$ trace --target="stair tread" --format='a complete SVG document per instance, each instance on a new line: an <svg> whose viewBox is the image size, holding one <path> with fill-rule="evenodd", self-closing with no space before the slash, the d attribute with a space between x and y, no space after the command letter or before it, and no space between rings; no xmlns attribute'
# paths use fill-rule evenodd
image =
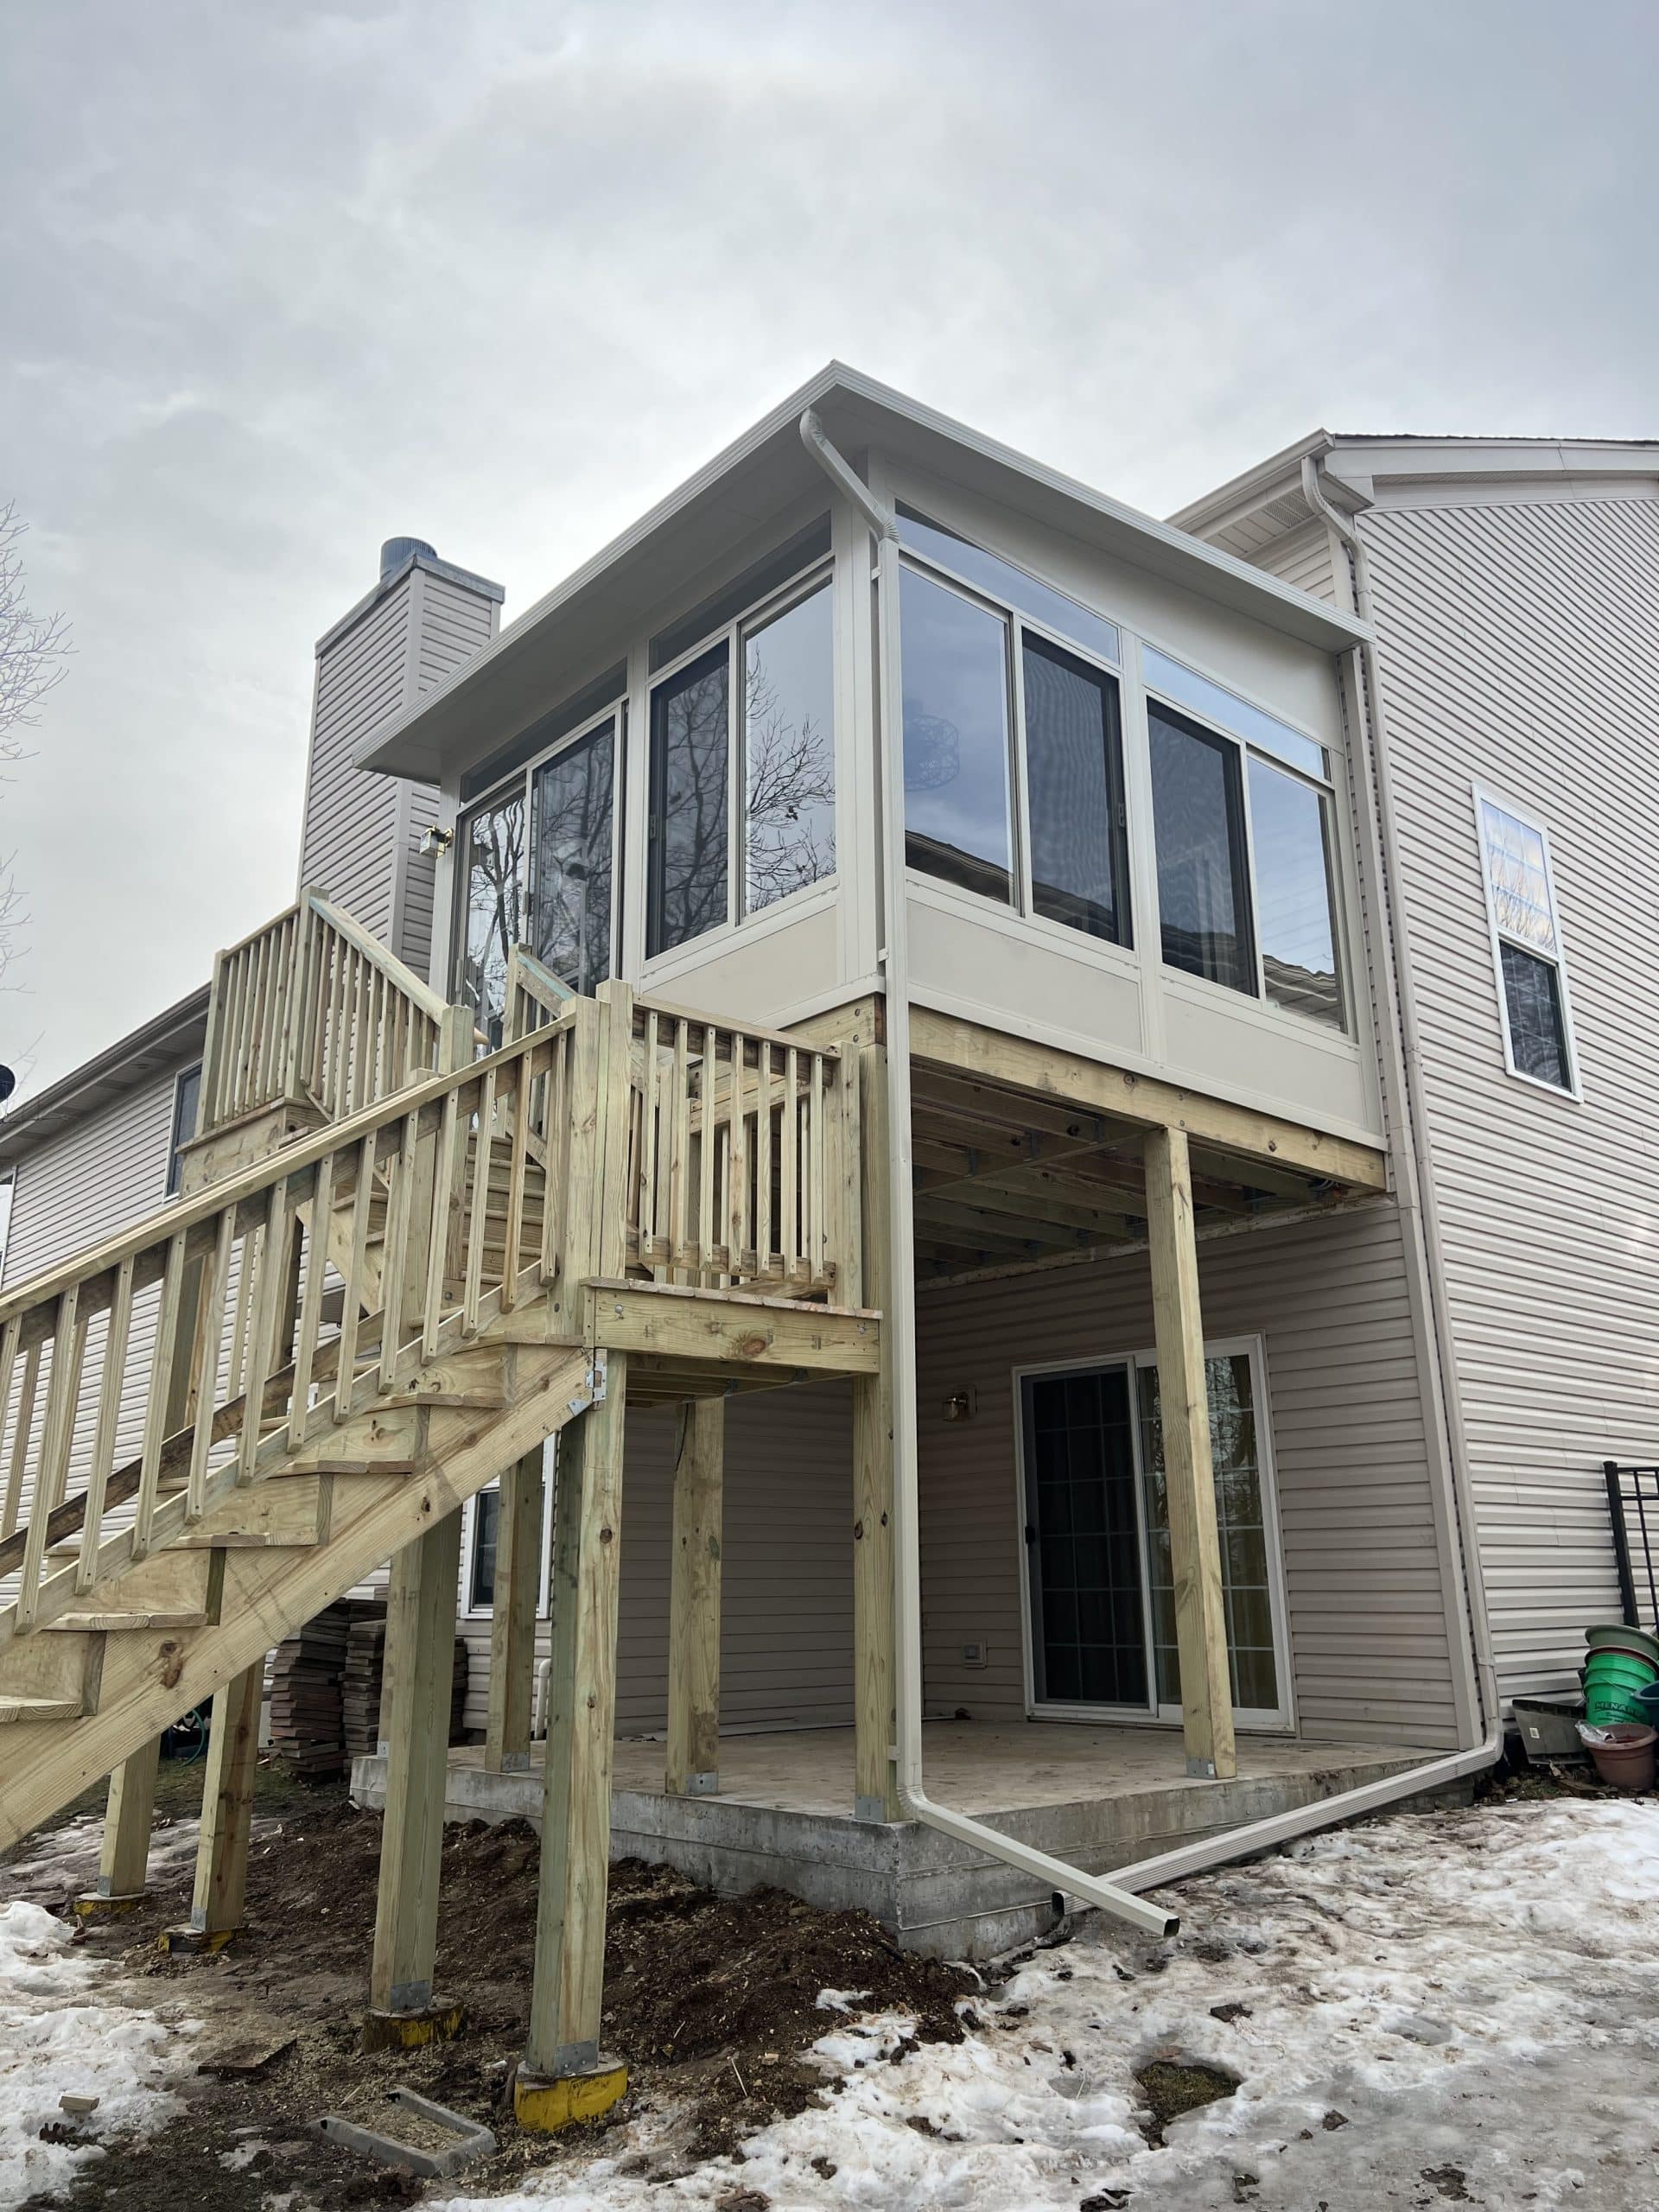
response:
<svg viewBox="0 0 1659 2212"><path fill-rule="evenodd" d="M83 1716L83 1701L79 1698L58 1698L0 1694L0 1725L61 1719L78 1719Z"/></svg>

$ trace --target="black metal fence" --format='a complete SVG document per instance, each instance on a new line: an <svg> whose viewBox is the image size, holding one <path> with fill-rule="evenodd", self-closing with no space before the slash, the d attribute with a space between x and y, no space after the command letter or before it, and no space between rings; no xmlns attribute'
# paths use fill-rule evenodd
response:
<svg viewBox="0 0 1659 2212"><path fill-rule="evenodd" d="M1655 1547L1659 1544L1659 1466L1625 1466L1606 1460L1604 1465L1623 1616L1625 1624L1659 1630L1659 1577L1656 1572Z"/></svg>

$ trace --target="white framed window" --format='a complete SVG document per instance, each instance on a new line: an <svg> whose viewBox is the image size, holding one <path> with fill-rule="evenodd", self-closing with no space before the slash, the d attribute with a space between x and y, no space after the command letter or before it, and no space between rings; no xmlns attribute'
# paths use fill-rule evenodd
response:
<svg viewBox="0 0 1659 2212"><path fill-rule="evenodd" d="M1554 893L1547 826L1530 810L1476 784L1472 788L1506 1065L1516 1078L1576 1098L1580 1096L1563 940Z"/></svg>
<svg viewBox="0 0 1659 2212"><path fill-rule="evenodd" d="M175 1079L174 1103L164 1190L168 1198L178 1194L181 1185L181 1149L196 1135L202 1068L199 1063L181 1071Z"/></svg>
<svg viewBox="0 0 1659 2212"><path fill-rule="evenodd" d="M461 1611L467 1616L488 1616L493 1610L496 1586L500 1495L498 1481L474 1493L462 1507L463 1518ZM547 1440L543 1448L543 1507L538 1558L537 1617L542 1619L549 1618L554 1500L557 1453L557 1435Z"/></svg>

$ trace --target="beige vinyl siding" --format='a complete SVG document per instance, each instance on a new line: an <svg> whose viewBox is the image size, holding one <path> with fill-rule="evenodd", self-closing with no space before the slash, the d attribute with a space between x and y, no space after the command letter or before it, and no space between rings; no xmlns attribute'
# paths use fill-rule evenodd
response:
<svg viewBox="0 0 1659 2212"><path fill-rule="evenodd" d="M1654 1094L1659 1077L1659 938L1654 931L1654 855L1659 851L1659 755L1653 728L1659 690L1659 497L1382 508L1363 518L1382 659L1447 1287L1489 1608L1504 1694L1572 1687L1586 1623L1618 1615L1602 1460L1659 1460L1659 1196L1655 1179ZM1584 1096L1577 1103L1506 1074L1471 779L1529 808L1548 823Z"/></svg>
<svg viewBox="0 0 1659 2212"><path fill-rule="evenodd" d="M1296 1720L1303 1737L1452 1746L1457 1735L1441 1571L1397 1213L1381 1204L1300 1224L1206 1241L1201 1248L1201 1287L1207 1338L1262 1338L1281 1523ZM1151 1347L1153 1325L1147 1262L1137 1254L1112 1262L960 1287L922 1297L918 1332L919 1433L926 1712L1007 1721L1026 1711L1020 1581L1025 1569L1016 1466L1014 1369L1064 1361L1105 1361ZM944 1402L969 1387L977 1394L974 1419L946 1423ZM964 1668L960 1650L969 1641L987 1645L988 1666Z"/></svg>
<svg viewBox="0 0 1659 2212"><path fill-rule="evenodd" d="M734 1399L728 1407L721 1641L721 1726L728 1729L848 1725L852 1718L851 1417L849 1386L830 1382ZM678 1418L669 1410L629 1414L625 1472L619 1630L617 1732L624 1736L658 1734L665 1728L672 1475ZM489 1623L487 1615L472 1615L460 1623L472 1653L466 1722L481 1731L487 1712ZM542 1623L537 1657L547 1653L546 1622Z"/></svg>
<svg viewBox="0 0 1659 2212"><path fill-rule="evenodd" d="M1329 526L1320 519L1275 538L1270 544L1246 556L1256 566L1299 589L1327 601L1339 601L1335 560L1337 551Z"/></svg>

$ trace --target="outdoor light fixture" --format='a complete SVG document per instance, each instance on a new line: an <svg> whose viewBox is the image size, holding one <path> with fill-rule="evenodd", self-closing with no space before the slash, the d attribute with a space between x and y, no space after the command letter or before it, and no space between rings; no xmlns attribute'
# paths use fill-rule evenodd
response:
<svg viewBox="0 0 1659 2212"><path fill-rule="evenodd" d="M419 849L423 856L435 857L447 853L454 844L454 830L435 824L427 830L423 838Z"/></svg>

